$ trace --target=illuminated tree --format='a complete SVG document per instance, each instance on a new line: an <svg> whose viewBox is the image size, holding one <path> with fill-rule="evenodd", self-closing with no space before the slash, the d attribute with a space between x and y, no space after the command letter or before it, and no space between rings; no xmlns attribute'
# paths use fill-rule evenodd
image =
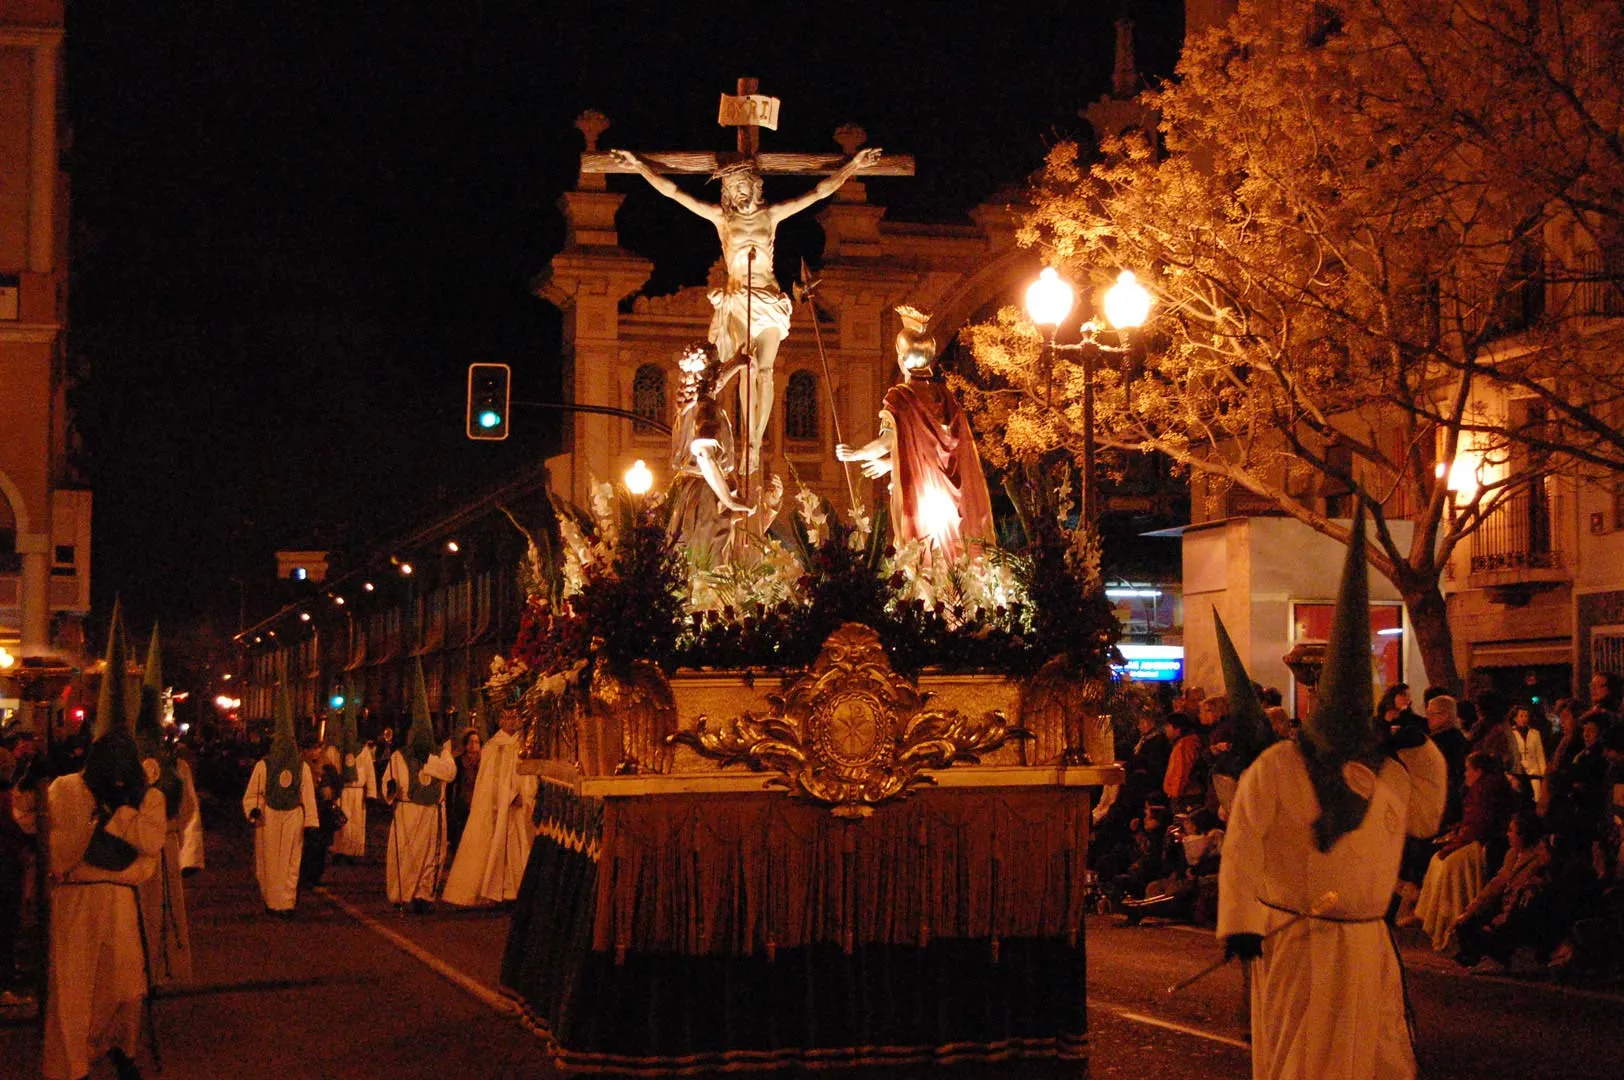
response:
<svg viewBox="0 0 1624 1080"><path fill-rule="evenodd" d="M1422 5L1402 0L1273 0L1242 4L1233 20L1188 40L1175 83L1145 97L1160 116L1160 145L1133 135L1103 140L1099 161L1085 167L1072 144L1056 146L1038 183L1022 239L1080 282L1134 268L1158 296L1151 322L1126 362L1103 362L1096 377L1098 442L1114 452L1163 452L1189 474L1196 497L1217 500L1240 488L1260 504L1343 541L1356 502L1371 515L1371 562L1404 596L1431 682L1459 683L1439 580L1454 550L1479 527L1530 498L1551 474L1624 467L1624 318L1618 250L1624 231L1624 19L1615 0L1440 0ZM1010 309L969 333L983 385L966 393L995 465L1081 447L1081 366L1071 354L1051 354L1022 314Z"/></svg>

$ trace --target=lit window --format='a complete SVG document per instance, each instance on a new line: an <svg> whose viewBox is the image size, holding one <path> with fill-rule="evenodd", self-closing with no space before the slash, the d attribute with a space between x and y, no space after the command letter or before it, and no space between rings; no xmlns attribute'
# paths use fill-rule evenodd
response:
<svg viewBox="0 0 1624 1080"><path fill-rule="evenodd" d="M303 581L308 578L308 570L304 567L295 567L292 573L293 579Z"/></svg>
<svg viewBox="0 0 1624 1080"><path fill-rule="evenodd" d="M790 440L815 441L818 437L818 389L816 380L812 373L803 370L793 373L789 378L785 392L785 437Z"/></svg>
<svg viewBox="0 0 1624 1080"><path fill-rule="evenodd" d="M666 373L659 365L646 364L639 367L634 375L632 395L633 399L632 411L638 418L664 424L666 417L667 404L666 383ZM655 434L656 430L647 423L634 423L634 432L638 434Z"/></svg>

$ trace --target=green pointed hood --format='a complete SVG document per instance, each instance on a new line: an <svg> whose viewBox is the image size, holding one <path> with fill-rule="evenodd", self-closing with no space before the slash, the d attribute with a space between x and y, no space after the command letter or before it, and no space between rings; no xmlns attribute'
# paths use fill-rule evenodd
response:
<svg viewBox="0 0 1624 1080"><path fill-rule="evenodd" d="M1369 807L1368 794L1355 790L1371 784L1370 772L1380 766L1383 745L1372 720L1374 710L1365 525L1362 507L1355 516L1313 713L1303 725L1300 745L1321 807L1321 816L1313 825L1319 850L1327 852L1342 835L1359 827Z"/></svg>
<svg viewBox="0 0 1624 1080"><path fill-rule="evenodd" d="M267 769L265 783L266 802L274 810L292 810L301 805L300 792L302 771L290 700L285 685L278 685L275 697L275 728L272 742L265 759Z"/></svg>
<svg viewBox="0 0 1624 1080"><path fill-rule="evenodd" d="M1229 719L1234 731L1231 756L1236 776L1253 761L1260 752L1275 740L1275 736L1256 691L1254 682L1250 677L1222 619L1214 607L1213 612L1219 656L1229 710Z"/></svg>
<svg viewBox="0 0 1624 1080"><path fill-rule="evenodd" d="M133 736L135 729L134 720L125 683L127 678L127 650L122 622L121 603L116 599L110 623L108 644L104 656L104 670L99 691L97 713L93 736L97 740L113 731L120 731Z"/></svg>
<svg viewBox="0 0 1624 1080"><path fill-rule="evenodd" d="M176 768L173 750L165 743L163 725L163 680L159 631L155 622L150 638L140 692L140 704L135 727L135 739L144 764L149 759L156 762L158 769L157 779L153 781L165 795L167 813L172 818L179 813L184 787Z"/></svg>
<svg viewBox="0 0 1624 1080"><path fill-rule="evenodd" d="M443 782L422 775L421 771L424 765L437 749L428 702L424 675L420 659L416 666L412 725L407 735L402 753L409 769L410 783L407 796L413 803L426 806L436 805L442 796Z"/></svg>
<svg viewBox="0 0 1624 1080"><path fill-rule="evenodd" d="M424 674L420 659L415 665L412 723L403 744L405 756L420 764L435 752L436 745L431 714L429 708Z"/></svg>
<svg viewBox="0 0 1624 1080"><path fill-rule="evenodd" d="M84 760L81 777L101 806L111 809L126 805L138 806L147 786L147 780L133 737L133 712L125 684L127 676L126 648L119 602L115 599L111 622L92 741Z"/></svg>
<svg viewBox="0 0 1624 1080"><path fill-rule="evenodd" d="M138 741L145 743L162 738L162 694L164 685L161 664L161 649L158 626L155 622L150 638L141 686L140 707L135 726Z"/></svg>

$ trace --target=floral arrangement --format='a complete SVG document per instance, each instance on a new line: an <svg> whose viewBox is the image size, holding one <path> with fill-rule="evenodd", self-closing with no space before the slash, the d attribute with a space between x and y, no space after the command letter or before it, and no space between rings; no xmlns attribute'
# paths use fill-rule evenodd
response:
<svg viewBox="0 0 1624 1080"><path fill-rule="evenodd" d="M983 541L975 553L947 564L915 542L893 545L884 507L872 516L860 507L845 521L828 502L802 486L789 513L764 537L744 536L730 565L696 569L667 533L665 500L618 495L609 484L595 484L590 513L558 502L554 527L531 535L522 577L528 598L510 656L494 659L487 690L498 698L530 702L574 692L599 668L623 677L637 659L652 661L668 673L678 668L789 670L810 664L827 636L844 622L860 622L876 629L898 671L942 670L1029 674L1056 656L1078 675L1106 674L1120 630L1099 579L1097 550L1088 534L1046 518L1019 553Z"/></svg>

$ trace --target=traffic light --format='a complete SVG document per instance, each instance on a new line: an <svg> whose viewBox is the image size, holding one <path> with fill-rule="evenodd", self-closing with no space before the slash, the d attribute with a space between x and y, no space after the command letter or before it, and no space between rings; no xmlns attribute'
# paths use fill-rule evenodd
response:
<svg viewBox="0 0 1624 1080"><path fill-rule="evenodd" d="M506 363L474 363L469 365L466 420L467 437L476 440L505 440L509 433L510 381L511 369Z"/></svg>

